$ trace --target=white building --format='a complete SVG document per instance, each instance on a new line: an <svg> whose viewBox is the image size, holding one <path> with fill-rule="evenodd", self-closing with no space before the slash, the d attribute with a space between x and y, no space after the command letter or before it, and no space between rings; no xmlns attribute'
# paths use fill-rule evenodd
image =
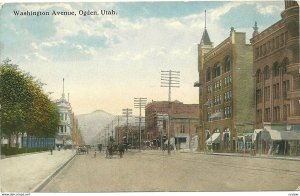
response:
<svg viewBox="0 0 300 196"><path fill-rule="evenodd" d="M67 99L65 98L64 89L64 79L63 81L63 91L62 96L60 99L56 100L56 104L60 115L60 123L58 128L58 132L56 135L56 142L55 140L56 147L71 146L72 144L72 109L71 105Z"/></svg>

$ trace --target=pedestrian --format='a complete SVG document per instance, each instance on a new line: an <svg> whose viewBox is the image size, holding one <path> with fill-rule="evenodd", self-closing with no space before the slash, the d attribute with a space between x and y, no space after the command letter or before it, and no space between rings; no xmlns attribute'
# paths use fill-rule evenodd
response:
<svg viewBox="0 0 300 196"><path fill-rule="evenodd" d="M119 154L120 154L120 158L122 158L124 153L124 146L121 142L118 146Z"/></svg>

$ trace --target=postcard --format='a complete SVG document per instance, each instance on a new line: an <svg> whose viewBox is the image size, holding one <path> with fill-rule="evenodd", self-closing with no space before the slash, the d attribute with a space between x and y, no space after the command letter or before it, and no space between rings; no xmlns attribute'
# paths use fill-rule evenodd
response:
<svg viewBox="0 0 300 196"><path fill-rule="evenodd" d="M1 156L0 189L3 195L68 194L202 194L215 195L234 194L277 194L293 196L300 194L300 104L299 21L299 2L291 0L272 1L91 1L5 2L0 4L0 110Z"/></svg>

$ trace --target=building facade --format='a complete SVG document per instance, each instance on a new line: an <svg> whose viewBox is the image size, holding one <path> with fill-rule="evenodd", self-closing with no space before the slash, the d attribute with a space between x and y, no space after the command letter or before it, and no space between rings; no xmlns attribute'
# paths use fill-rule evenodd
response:
<svg viewBox="0 0 300 196"><path fill-rule="evenodd" d="M60 116L60 122L56 136L55 145L60 148L63 147L67 146L71 146L73 145L72 138L73 120L73 116L72 109L71 105L67 99L65 97L64 88L63 86L63 91L62 96L61 98L55 101L57 106L58 111Z"/></svg>
<svg viewBox="0 0 300 196"><path fill-rule="evenodd" d="M300 74L299 51L299 4L295 1L291 1L285 0L285 10L281 14L281 20L272 25L259 34L257 24L255 24L252 40L250 40L253 47L253 57L255 77L255 103L256 117L255 122L256 134L262 130L267 131L271 138L270 140L264 139L261 135L257 134L261 138L253 138L257 141L264 140L256 143L256 148L259 153L280 154L300 154L300 141L299 143L300 136L294 135L293 131L300 133ZM276 139L273 138L274 134L282 135ZM284 138L282 134L286 135Z"/></svg>
<svg viewBox="0 0 300 196"><path fill-rule="evenodd" d="M208 149L220 152L234 152L245 148L247 141L250 138L248 133L252 132L254 121L254 96L253 92L254 86L253 82L252 46L246 43L246 35L242 32L237 32L231 27L230 36L217 46L214 47L205 28L200 44L198 46L198 64L199 80L193 85L199 88L199 98L201 130L199 134L200 150L204 150Z"/></svg>
<svg viewBox="0 0 300 196"><path fill-rule="evenodd" d="M197 148L199 142L193 142L193 138L197 138L197 134L199 126L199 108L198 104L183 104L182 102L176 101L171 102L165 101L153 101L147 104L145 108L145 127L146 131L145 133L146 141L151 142L158 147L163 147L163 145L168 143L168 139L170 139L169 143L178 149Z"/></svg>

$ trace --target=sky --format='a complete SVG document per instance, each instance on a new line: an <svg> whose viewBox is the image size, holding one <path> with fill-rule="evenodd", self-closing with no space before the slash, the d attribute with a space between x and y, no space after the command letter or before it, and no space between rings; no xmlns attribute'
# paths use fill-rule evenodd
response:
<svg viewBox="0 0 300 196"><path fill-rule="evenodd" d="M8 58L21 69L30 74L44 83L43 89L45 93L49 93L52 100L60 99L63 89L63 77L65 82L65 94L69 94L69 100L75 115L89 113L100 109L115 115L121 115L124 108L133 108L133 115L138 115L138 109L134 109L134 97L147 98L148 102L168 100L168 88L161 88L161 71L171 70L180 71L180 88L172 88L171 101L178 100L186 104L198 104L198 88L193 87L194 82L198 81L197 58L197 46L200 42L205 25L205 9L206 11L206 26L211 40L216 46L229 36L230 28L234 27L237 32L246 32L248 44L253 32L254 21L257 21L260 32L279 20L284 7L284 0L280 1L168 1L154 2L147 1L119 2L98 2L82 3L78 2L18 3L5 3L0 10L0 61ZM49 16L15 16L14 11L24 12L29 11L35 11L50 12ZM51 15L53 11L73 11L77 15L67 16ZM97 11L99 15L82 16L81 11ZM115 15L101 15L101 10L114 11Z"/></svg>

